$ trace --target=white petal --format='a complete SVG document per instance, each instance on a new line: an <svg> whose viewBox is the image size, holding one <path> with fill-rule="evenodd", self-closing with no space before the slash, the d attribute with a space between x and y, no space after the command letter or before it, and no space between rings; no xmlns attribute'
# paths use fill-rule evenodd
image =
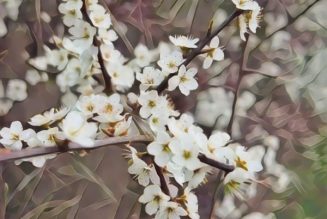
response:
<svg viewBox="0 0 327 219"><path fill-rule="evenodd" d="M179 88L182 94L185 94L183 95L188 96L190 94L190 90L186 87L184 85L180 85Z"/></svg>
<svg viewBox="0 0 327 219"><path fill-rule="evenodd" d="M193 78L190 79L186 82L180 85L183 86L187 87L187 89L191 90L195 90L198 86L198 85L197 81Z"/></svg>
<svg viewBox="0 0 327 219"><path fill-rule="evenodd" d="M152 215L157 212L158 208L159 207L157 203L153 201L149 202L145 207L145 210L147 214Z"/></svg>
<svg viewBox="0 0 327 219"><path fill-rule="evenodd" d="M213 55L214 60L220 61L224 59L224 55L223 51L219 48L217 48L214 53L214 57Z"/></svg>
<svg viewBox="0 0 327 219"><path fill-rule="evenodd" d="M20 141L16 141L14 144L10 145L10 149L15 150L21 150L22 148L22 142Z"/></svg>
<svg viewBox="0 0 327 219"><path fill-rule="evenodd" d="M211 65L213 61L213 59L211 57L207 56L204 61L203 63L203 67L204 69L208 69Z"/></svg>
<svg viewBox="0 0 327 219"><path fill-rule="evenodd" d="M218 36L216 36L211 40L210 45L210 47L213 48L217 48L219 45L219 40Z"/></svg>
<svg viewBox="0 0 327 219"><path fill-rule="evenodd" d="M170 91L175 90L178 85L179 85L180 81L179 77L177 76L173 76L170 80L169 78L168 85L168 90Z"/></svg>
<svg viewBox="0 0 327 219"><path fill-rule="evenodd" d="M22 132L23 128L21 122L17 121L13 121L15 122L12 122L10 127L11 131L16 132L14 133L18 133Z"/></svg>

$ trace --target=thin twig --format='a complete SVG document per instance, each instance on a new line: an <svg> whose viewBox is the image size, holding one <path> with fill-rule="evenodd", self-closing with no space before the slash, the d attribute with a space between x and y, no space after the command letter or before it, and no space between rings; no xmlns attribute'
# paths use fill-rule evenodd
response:
<svg viewBox="0 0 327 219"><path fill-rule="evenodd" d="M209 35L204 38L197 47L198 48L193 49L191 53L189 54L185 60L181 65L185 65L186 66L196 57L202 53L202 49L217 35L228 25L237 17L242 13L242 10L235 10L216 30ZM172 74L171 74L158 86L157 90L159 94L160 93L164 91L167 88L169 79L175 75L176 73Z"/></svg>
<svg viewBox="0 0 327 219"><path fill-rule="evenodd" d="M170 193L167 183L163 174L163 172L162 168L157 165L154 161L153 159L153 163L156 171L159 177L160 181L161 190L167 195L170 196Z"/></svg>
<svg viewBox="0 0 327 219"><path fill-rule="evenodd" d="M202 162L207 164L213 167L215 167L226 172L227 173L231 172L236 168L232 165L229 165L207 157L203 154L199 154L201 155L198 155L198 159Z"/></svg>
<svg viewBox="0 0 327 219"><path fill-rule="evenodd" d="M93 45L98 48L98 52L97 56L100 67L103 77L105 85L105 89L104 92L109 95L112 89L111 86L111 79L109 74L105 66L105 62L102 56L101 50L100 47L101 43L94 37L93 41ZM83 2L83 4L81 10L81 11L85 18L88 23L92 26L97 29L98 28L94 26L87 12L87 7L85 1L85 0Z"/></svg>
<svg viewBox="0 0 327 219"><path fill-rule="evenodd" d="M244 43L243 42L242 55L241 60L239 66L239 72L236 87L235 89L233 102L232 107L232 112L227 128L227 133L232 134L232 128L235 116L236 110L236 106L237 102L238 94L240 87L241 82L244 75L243 72L244 67L243 66L245 62L246 57L245 53L248 40L249 36L250 35L246 34L246 39Z"/></svg>
<svg viewBox="0 0 327 219"><path fill-rule="evenodd" d="M287 24L286 24L273 32L260 41L252 50L251 53L257 49L262 45L262 43L269 39L278 32L283 30L287 28L287 27L291 25L296 21L303 15L311 8L317 3L321 0L317 0L308 5L305 9L295 16L294 17L288 16L288 20Z"/></svg>
<svg viewBox="0 0 327 219"><path fill-rule="evenodd" d="M214 214L215 206L217 199L217 197L219 190L220 189L222 184L221 185L223 178L222 179L223 175L223 172L221 171L220 170L217 176L217 180L213 195L212 194L211 207L209 218L209 219L213 218Z"/></svg>

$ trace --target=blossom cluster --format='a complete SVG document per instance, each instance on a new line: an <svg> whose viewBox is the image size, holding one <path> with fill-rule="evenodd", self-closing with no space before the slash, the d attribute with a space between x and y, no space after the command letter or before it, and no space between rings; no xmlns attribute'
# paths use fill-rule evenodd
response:
<svg viewBox="0 0 327 219"><path fill-rule="evenodd" d="M100 95L81 96L74 107L69 108L65 107L60 109L53 108L43 113L33 116L28 123L32 128L24 129L20 121L14 121L9 128L5 127L0 130L0 143L5 147L11 150L22 150L23 146L27 148L40 147L48 147L59 146L70 141L78 143L84 147L92 147L96 139L102 139L106 136L124 136L128 134L129 127L131 123L131 118L127 114L123 114L123 107L118 94L114 94L110 96ZM55 155L49 155L23 159L17 162L28 161L32 162L35 167L42 167L47 159L55 157Z"/></svg>
<svg viewBox="0 0 327 219"><path fill-rule="evenodd" d="M218 161L227 165L232 165L236 167L232 172L228 173L224 180L224 184L227 192L235 195L241 198L247 184L254 180L256 173L262 170L261 160L264 152L262 147L256 147L246 150L243 146L231 142L230 136L224 132L216 131L208 138L199 127L195 125L192 117L186 114L182 114L179 119L171 118L167 121L168 130L161 130L156 133L155 140L147 146L147 153L140 153L130 146L131 151L129 173L134 175L138 182L145 187L144 192L139 201L146 204L146 212L151 215L156 213L156 218L161 218L162 213L167 215L163 218L169 218L169 214L174 214L182 216L188 215L191 218L199 218L197 207L197 199L192 190L196 188L206 181L206 176L211 172L212 167L203 162L200 157L203 156ZM165 176L169 189L168 196L160 189L162 186L156 171L155 165L164 170ZM153 156L154 163L148 164L141 158L148 155ZM178 189L174 184L175 182L184 188L184 194L178 194Z"/></svg>
<svg viewBox="0 0 327 219"><path fill-rule="evenodd" d="M215 162L221 165L231 167L230 171L226 171L223 180L225 191L231 195L242 199L251 183L256 181L256 174L263 169L261 162L265 154L265 149L259 146L248 149L238 143L233 142L229 133L216 130L208 136L195 122L192 116L186 113L178 113L168 95L156 89L167 81L167 90L172 92L178 89L186 97L199 86L196 76L198 72L197 68L188 66L187 57L197 51L203 62L202 67L206 69L210 68L214 61L222 61L225 57L218 36L212 36L206 45L200 48L198 43L201 39L184 36L169 36L170 43L160 43L157 48L150 50L143 44L137 45L134 51L134 58L128 60L113 44L119 38L112 26L110 13L96 0L64 0L58 8L69 34L61 39L55 35L51 39L52 46L44 46L45 55L30 59L29 63L34 69L28 71L26 79L31 85L43 80L38 71L47 72L52 69L56 75L56 82L63 94L62 103L66 106L60 109L52 109L32 117L28 124L34 128L24 129L19 121L13 122L9 128L5 127L0 130L0 144L11 150L20 150L31 147L59 147L72 141L86 148L92 148L96 140L108 137L129 135L133 115L146 121L154 140L146 146L146 151L139 151L132 145L127 145L129 164L128 171L141 186L145 187L138 201L145 204L145 212L157 218L178 218L185 216L192 218L199 218L197 197L194 192L197 187L206 182L207 175L211 173L213 167L208 160ZM243 11L238 17L241 37L244 41L249 28L254 34L258 26L258 20L261 9L257 2L251 0L243 1L232 0L237 8ZM31 162L38 167L43 166L46 160L56 155L49 155L22 159ZM109 95L105 89L112 86L113 94ZM20 96L10 99L19 101L25 99ZM123 99L118 93L128 94ZM8 98L12 95L7 91ZM271 173L277 174L271 169ZM246 103L243 108L247 109Z"/></svg>

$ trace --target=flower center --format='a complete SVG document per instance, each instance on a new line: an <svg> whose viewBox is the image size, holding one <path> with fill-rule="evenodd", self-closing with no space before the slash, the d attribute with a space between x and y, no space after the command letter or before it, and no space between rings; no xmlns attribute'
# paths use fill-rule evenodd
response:
<svg viewBox="0 0 327 219"><path fill-rule="evenodd" d="M187 160L191 158L192 153L190 151L184 150L183 152L183 156L185 160Z"/></svg>
<svg viewBox="0 0 327 219"><path fill-rule="evenodd" d="M152 100L149 100L148 103L148 105L150 108L154 108L156 106L156 102Z"/></svg>
<svg viewBox="0 0 327 219"><path fill-rule="evenodd" d="M108 113L111 113L113 110L113 106L111 104L107 104L105 107L105 111Z"/></svg>
<svg viewBox="0 0 327 219"><path fill-rule="evenodd" d="M167 153L171 152L171 151L168 144L164 144L163 146L162 144L162 151Z"/></svg>
<svg viewBox="0 0 327 219"><path fill-rule="evenodd" d="M157 124L159 121L160 120L156 117L155 117L153 118L152 119L152 123Z"/></svg>
<svg viewBox="0 0 327 219"><path fill-rule="evenodd" d="M238 156L236 160L235 159L236 165L236 166L245 170L248 171L247 162L243 160L241 160L239 156Z"/></svg>
<svg viewBox="0 0 327 219"><path fill-rule="evenodd" d="M233 180L231 180L231 181L227 183L227 188L230 190L235 190L239 187L240 183Z"/></svg>
<svg viewBox="0 0 327 219"><path fill-rule="evenodd" d="M50 134L48 138L49 141L54 142L55 142L56 139L54 134Z"/></svg>
<svg viewBox="0 0 327 219"><path fill-rule="evenodd" d="M88 104L90 105L87 105L86 109L90 112L91 112L95 109L94 108L93 104Z"/></svg>
<svg viewBox="0 0 327 219"><path fill-rule="evenodd" d="M180 79L181 82L187 82L188 80L188 78L184 76L181 76Z"/></svg>
<svg viewBox="0 0 327 219"><path fill-rule="evenodd" d="M161 197L158 195L156 195L153 200L158 203L161 201Z"/></svg>
<svg viewBox="0 0 327 219"><path fill-rule="evenodd" d="M176 65L174 62L169 62L168 65L169 68L173 68L177 66Z"/></svg>
<svg viewBox="0 0 327 219"><path fill-rule="evenodd" d="M19 140L19 135L15 133L12 133L11 135L11 139L17 141Z"/></svg>

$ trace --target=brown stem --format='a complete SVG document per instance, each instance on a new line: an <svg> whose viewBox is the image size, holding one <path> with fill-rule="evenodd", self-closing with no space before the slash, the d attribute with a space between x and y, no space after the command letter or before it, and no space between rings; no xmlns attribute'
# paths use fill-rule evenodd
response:
<svg viewBox="0 0 327 219"><path fill-rule="evenodd" d="M198 159L202 162L211 166L217 168L226 172L227 173L231 172L236 168L232 165L230 165L222 163L213 159L207 157L203 154L199 154L198 157Z"/></svg>
<svg viewBox="0 0 327 219"><path fill-rule="evenodd" d="M241 60L239 66L239 72L237 80L236 88L235 89L233 102L232 107L232 112L227 128L227 133L229 133L229 135L232 135L232 128L235 116L236 110L236 106L237 102L238 94L240 87L241 82L244 75L243 68L244 70L243 66L245 62L246 57L245 53L248 40L249 36L247 33L245 36L246 39L244 43L243 44L242 51L242 55Z"/></svg>
<svg viewBox="0 0 327 219"><path fill-rule="evenodd" d="M221 185L223 178L223 172L221 171L219 171L217 178L215 184L216 182L216 185L212 196L210 212L209 219L213 218L214 216L215 205L216 203L218 194L222 184Z"/></svg>
<svg viewBox="0 0 327 219"><path fill-rule="evenodd" d="M72 142L68 143L66 150L62 150L59 146L47 147L43 147L27 148L22 150L16 151L4 150L0 151L0 162L5 161L11 160L28 158L38 156L51 154L56 153L60 153L73 151L88 150L92 150L97 149L103 147L118 145L130 143L140 143L142 142L147 143L152 141L153 139L147 135L140 135L136 136L113 137L102 140L97 140L93 146L89 148L83 147L82 145Z"/></svg>
<svg viewBox="0 0 327 219"><path fill-rule="evenodd" d="M105 62L102 56L101 50L100 49L101 43L94 37L93 41L93 45L98 48L98 55L97 53L98 61L100 66L104 81L105 85L105 89L104 92L109 95L112 89L111 86L111 79L109 74L105 66ZM85 0L83 0L83 4L81 10L82 13L88 23L95 28L98 28L94 26L87 12L87 8L86 5Z"/></svg>
<svg viewBox="0 0 327 219"><path fill-rule="evenodd" d="M202 49L217 35L231 22L242 13L242 10L235 10L216 30L210 34L205 37L196 48L192 50L192 52L188 55L186 59L181 65L185 65L186 66L196 57L202 53ZM157 90L159 94L160 93L164 91L167 88L169 79L175 75L176 73L172 74L171 74L158 86Z"/></svg>
<svg viewBox="0 0 327 219"><path fill-rule="evenodd" d="M153 162L154 166L157 173L159 177L160 181L161 190L167 195L170 196L170 192L166 181L164 177L162 168L158 166L155 162L154 160Z"/></svg>

